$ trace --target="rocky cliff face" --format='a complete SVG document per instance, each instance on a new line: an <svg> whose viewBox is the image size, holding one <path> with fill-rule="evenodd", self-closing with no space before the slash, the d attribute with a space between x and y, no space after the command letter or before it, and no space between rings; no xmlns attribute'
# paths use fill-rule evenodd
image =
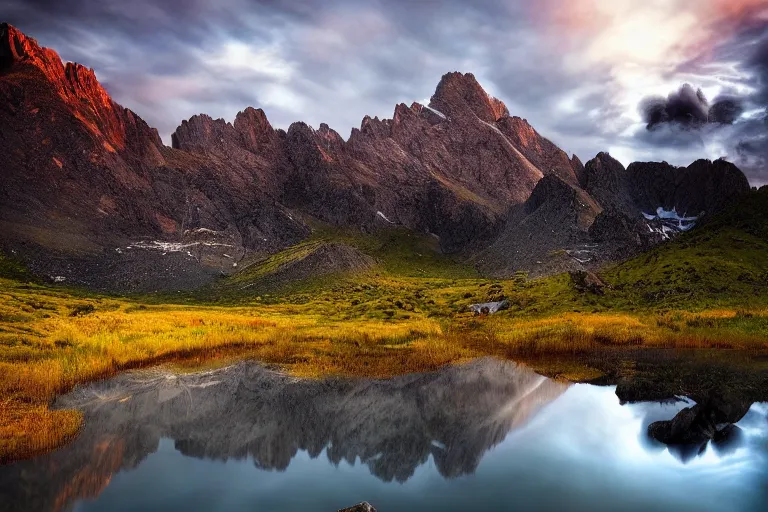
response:
<svg viewBox="0 0 768 512"><path fill-rule="evenodd" d="M492 236L502 215L511 205L523 203L543 174L556 173L575 184L576 178L567 155L541 136L524 120L510 117L504 103L488 96L471 74L449 73L442 78L428 107L417 103L396 105L392 119L364 118L359 129L353 129L348 142L324 123L317 131L303 123L295 123L285 132L272 130L261 111L247 110L257 114L256 129L243 128L245 115L241 113L232 125L203 116L196 116L180 126L174 135L174 147L203 154L223 157L247 167L253 166L255 157L263 159L285 180L273 191L280 202L331 223L359 225L371 229L383 222L437 235L446 251L461 250L477 240Z"/></svg>
<svg viewBox="0 0 768 512"><path fill-rule="evenodd" d="M651 213L660 207L666 210L675 210L682 215L692 215L696 216L714 213L723 209L742 194L749 190L749 184L743 173L734 165L724 160L717 160L713 162L706 160L698 160L687 167L675 167L665 162L633 163L626 170L634 204L643 211Z"/></svg>
<svg viewBox="0 0 768 512"><path fill-rule="evenodd" d="M0 213L3 247L25 258L41 274L97 287L146 290L197 286L222 270L230 269L246 251L269 253L302 239L309 232L266 192L258 160L248 167L232 167L219 159L164 147L157 133L132 112L113 102L91 71L77 64L63 64L59 56L6 24L0 28L0 150L4 155ZM242 129L244 144L261 144L260 131Z"/></svg>
<svg viewBox="0 0 768 512"><path fill-rule="evenodd" d="M584 165L574 156L570 163L575 177L575 182L553 175L541 180L523 207L514 208L499 236L477 258L478 266L487 273L503 277L512 275L516 271L525 271L537 276L570 270L594 269L608 262L627 259L694 227L728 206L749 190L749 185L744 175L736 166L723 160L712 161L700 160L687 167L674 167L665 162L633 163L627 168L606 153L601 153Z"/></svg>
<svg viewBox="0 0 768 512"><path fill-rule="evenodd" d="M1 249L15 252L42 275L99 288L145 291L196 287L222 272L233 272L244 257L278 251L308 236L309 230L300 219L309 217L338 225L370 231L396 225L437 236L444 252L474 253L482 270L502 276L521 270L544 274L635 252L695 223L701 214L715 213L749 187L742 173L729 163L700 161L682 170L664 163L634 164L627 168L604 152L584 165L542 136L524 119L511 116L502 101L489 96L471 74L449 73L443 76L428 104L396 105L391 120L365 117L346 141L325 123L317 129L296 122L286 131L273 128L262 109L246 108L231 123L202 114L181 123L173 135L171 149L163 145L156 131L132 112L114 102L89 69L77 64L63 64L59 56L7 24L0 26L0 152L5 156L0 194ZM557 263L543 261L552 253L559 254ZM591 246L610 242L609 251ZM617 239L641 242L620 245ZM610 234L619 225L622 236Z"/></svg>
<svg viewBox="0 0 768 512"><path fill-rule="evenodd" d="M477 256L478 267L486 273L509 277L517 271L526 271L536 276L561 272L581 267L588 260L582 255L591 248L588 230L601 210L595 200L581 188L565 181L559 175L549 175L540 180L527 201L522 205L513 209L501 234Z"/></svg>

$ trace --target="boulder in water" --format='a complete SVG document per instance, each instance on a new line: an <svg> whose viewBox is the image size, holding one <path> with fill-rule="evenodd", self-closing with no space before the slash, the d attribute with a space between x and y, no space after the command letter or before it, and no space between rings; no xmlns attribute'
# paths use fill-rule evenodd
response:
<svg viewBox="0 0 768 512"><path fill-rule="evenodd" d="M367 502L363 502L352 507L341 509L337 512L376 512L375 508Z"/></svg>
<svg viewBox="0 0 768 512"><path fill-rule="evenodd" d="M713 446L716 452L721 455L726 455L732 453L742 445L744 440L744 433L742 429L735 425L731 424L716 432L713 439Z"/></svg>
<svg viewBox="0 0 768 512"><path fill-rule="evenodd" d="M714 391L698 404L681 410L672 420L660 421L650 424L648 428L649 436L663 443L670 445L699 445L713 439L725 442L729 439L736 436L736 432L731 427L738 428L731 424L738 422L749 410L751 403L728 395L720 391ZM728 424L723 428L719 428L724 424Z"/></svg>

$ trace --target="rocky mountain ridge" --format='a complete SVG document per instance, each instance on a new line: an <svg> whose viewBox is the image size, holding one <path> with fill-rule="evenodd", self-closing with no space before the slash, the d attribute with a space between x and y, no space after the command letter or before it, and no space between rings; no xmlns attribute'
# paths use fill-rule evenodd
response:
<svg viewBox="0 0 768 512"><path fill-rule="evenodd" d="M520 270L539 275L591 265L638 252L673 235L674 226L666 212L674 211L698 216L716 212L750 187L744 176L732 163L699 161L684 169L656 163L635 163L626 168L603 152L584 165L538 133L526 120L510 115L504 103L486 93L472 74L444 74L428 104L396 105L391 120L365 117L346 141L325 123L316 130L298 121L285 130L273 128L262 109L246 108L230 123L201 114L181 123L172 137L172 148L163 145L158 134L134 113L114 102L89 68L61 61L58 55L5 23L0 26L0 149L5 155L0 210L1 246L49 278L103 289L147 291L195 288L222 273L235 272L243 259L277 252L309 236L308 219L370 232L396 225L439 238L441 250L475 262L486 273L504 277Z"/></svg>

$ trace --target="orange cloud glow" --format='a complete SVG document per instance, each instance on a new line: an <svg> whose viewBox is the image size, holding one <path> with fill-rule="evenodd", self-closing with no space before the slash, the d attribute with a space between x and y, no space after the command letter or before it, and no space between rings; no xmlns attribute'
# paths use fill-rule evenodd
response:
<svg viewBox="0 0 768 512"><path fill-rule="evenodd" d="M567 2L556 0L544 0L532 8L532 17L543 30L553 32L562 45L564 39L568 49L583 49L590 64L628 62L650 64L688 58L697 53L707 50L713 43L726 37L743 21L755 18L768 18L768 0L648 0L641 2L630 0L571 0Z"/></svg>

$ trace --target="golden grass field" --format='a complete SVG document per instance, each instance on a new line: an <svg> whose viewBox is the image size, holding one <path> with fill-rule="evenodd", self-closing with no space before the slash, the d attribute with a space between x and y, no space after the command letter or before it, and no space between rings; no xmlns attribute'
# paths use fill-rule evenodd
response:
<svg viewBox="0 0 768 512"><path fill-rule="evenodd" d="M489 317L474 317L468 314L435 315L416 307L401 315L386 319L362 315L327 314L329 305L280 303L235 306L149 305L126 299L86 297L70 292L0 279L0 461L8 461L49 450L77 434L82 420L76 411L49 410L52 399L79 384L111 376L120 371L164 363L194 367L250 357L302 377L339 376L385 377L405 373L435 370L441 366L489 354L532 361L543 355L578 355L606 349L669 348L722 349L755 353L768 352L768 310L739 311L731 309L709 310L692 313L677 311L662 313L562 313L550 316L515 315L509 312ZM575 366L546 371L571 380L585 380L601 376L597 368ZM343 309L347 306L341 299L335 307Z"/></svg>

